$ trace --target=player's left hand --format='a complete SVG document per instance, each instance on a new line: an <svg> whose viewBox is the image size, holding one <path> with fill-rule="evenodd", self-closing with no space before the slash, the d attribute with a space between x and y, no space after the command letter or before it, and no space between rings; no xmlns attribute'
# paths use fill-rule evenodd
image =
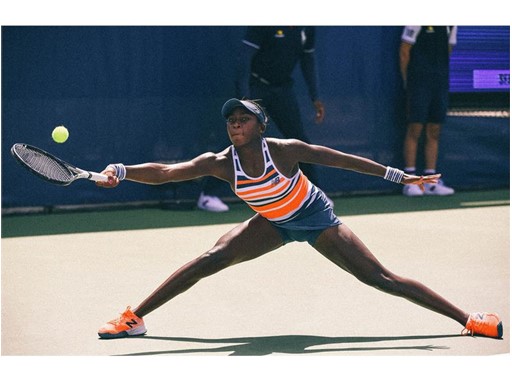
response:
<svg viewBox="0 0 512 382"><path fill-rule="evenodd" d="M320 100L316 100L313 104L314 104L315 112L316 112L315 117L315 122L316 124L320 124L323 122L325 115L325 109L323 104Z"/></svg>
<svg viewBox="0 0 512 382"><path fill-rule="evenodd" d="M402 180L402 184L414 184L419 186L422 191L425 191L424 183L434 184L438 182L441 176L441 174L426 175L420 176L412 175L408 174L404 174L404 178Z"/></svg>

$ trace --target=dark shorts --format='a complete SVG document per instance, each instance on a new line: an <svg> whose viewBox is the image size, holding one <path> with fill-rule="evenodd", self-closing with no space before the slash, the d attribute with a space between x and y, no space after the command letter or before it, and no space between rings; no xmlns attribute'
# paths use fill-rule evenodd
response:
<svg viewBox="0 0 512 382"><path fill-rule="evenodd" d="M448 105L448 97L449 91L447 78L438 75L422 76L411 76L407 81L407 123L432 123L441 124L445 122Z"/></svg>
<svg viewBox="0 0 512 382"><path fill-rule="evenodd" d="M316 241L322 232L323 232L328 228L342 224L341 222L321 229L309 230L286 229L281 227L276 227L280 234L283 240L284 245L285 244L296 241L299 242L303 242L307 241L311 246L315 245Z"/></svg>
<svg viewBox="0 0 512 382"><path fill-rule="evenodd" d="M284 244L295 241L302 242L306 241L313 247L319 236L325 229L342 224L342 223L334 213L333 209L329 204L325 195L321 190L314 186L314 200L300 216L287 223L279 224L270 222L277 228L283 239Z"/></svg>

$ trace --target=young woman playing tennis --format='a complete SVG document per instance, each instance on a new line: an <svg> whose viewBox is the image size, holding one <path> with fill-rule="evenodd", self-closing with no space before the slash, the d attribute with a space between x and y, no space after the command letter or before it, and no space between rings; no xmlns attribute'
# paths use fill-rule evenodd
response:
<svg viewBox="0 0 512 382"><path fill-rule="evenodd" d="M205 153L192 160L175 164L148 163L128 166L119 163L107 166L103 173L109 176L109 181L97 184L103 187L116 187L123 179L149 184L183 181L204 176L214 176L229 183L234 192L257 213L221 237L212 248L176 271L133 311L129 308L117 319L111 321L100 328L98 333L101 338L117 338L144 334L146 330L143 317L191 287L200 280L232 265L257 258L291 241L306 241L325 257L366 284L391 294L405 298L419 305L453 319L464 327L463 332L497 338L503 335L502 323L496 314L484 313L468 314L419 282L396 275L384 267L356 235L336 217L323 192L308 180L299 168L299 162L335 167L375 176L406 185L415 184L423 188L425 183L436 183L441 175L421 176L408 175L397 169L386 167L371 160L293 139L263 138L268 119L265 112L255 101L230 99L223 105L222 114L227 122L227 132L233 145L218 153Z"/></svg>

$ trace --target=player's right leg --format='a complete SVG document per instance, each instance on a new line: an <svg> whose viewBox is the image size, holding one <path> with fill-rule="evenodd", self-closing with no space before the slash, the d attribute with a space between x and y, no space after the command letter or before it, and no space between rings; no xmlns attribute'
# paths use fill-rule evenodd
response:
<svg viewBox="0 0 512 382"><path fill-rule="evenodd" d="M143 334L145 330L144 322L142 318L176 296L186 291L200 280L232 265L254 259L283 245L283 239L274 226L269 221L256 214L254 217L240 224L220 238L212 249L181 267L166 280L133 311L123 313L120 318L111 321L102 327L98 333L101 338L117 338ZM137 326L139 330L134 330L130 325Z"/></svg>

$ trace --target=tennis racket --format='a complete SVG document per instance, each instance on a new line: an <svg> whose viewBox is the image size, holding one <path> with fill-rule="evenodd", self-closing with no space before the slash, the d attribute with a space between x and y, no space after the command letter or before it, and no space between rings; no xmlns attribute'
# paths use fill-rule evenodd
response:
<svg viewBox="0 0 512 382"><path fill-rule="evenodd" d="M87 179L91 181L99 181L104 182L108 181L108 176L98 173L80 169L70 164L39 148L27 144L17 143L11 147L11 153L18 163L40 178L51 183L62 186L66 186L78 179Z"/></svg>

